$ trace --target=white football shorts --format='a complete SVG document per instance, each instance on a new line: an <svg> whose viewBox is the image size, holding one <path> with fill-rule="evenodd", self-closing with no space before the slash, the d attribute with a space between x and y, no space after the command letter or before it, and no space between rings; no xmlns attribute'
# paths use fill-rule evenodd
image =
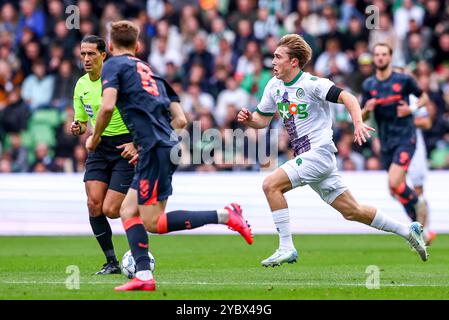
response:
<svg viewBox="0 0 449 320"><path fill-rule="evenodd" d="M330 204L341 194L348 189L337 171L336 160L334 151L329 148L323 147L319 147L301 154L293 159L286 162L279 167L285 171L289 178L293 188L300 186L309 185L326 203Z"/></svg>

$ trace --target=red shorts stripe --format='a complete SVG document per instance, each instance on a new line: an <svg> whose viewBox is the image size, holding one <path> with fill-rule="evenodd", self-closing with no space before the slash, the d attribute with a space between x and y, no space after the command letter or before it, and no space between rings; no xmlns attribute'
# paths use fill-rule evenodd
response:
<svg viewBox="0 0 449 320"><path fill-rule="evenodd" d="M158 199L158 179L156 179L153 189L151 197L143 204L146 205L150 205L157 204L158 202L157 197Z"/></svg>

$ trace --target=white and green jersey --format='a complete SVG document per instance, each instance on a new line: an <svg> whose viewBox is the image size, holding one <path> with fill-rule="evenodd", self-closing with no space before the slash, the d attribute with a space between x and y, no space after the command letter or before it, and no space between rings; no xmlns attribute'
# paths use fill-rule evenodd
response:
<svg viewBox="0 0 449 320"><path fill-rule="evenodd" d="M295 156L315 148L323 146L329 146L335 153L337 150L332 139L333 135L331 109L326 98L327 93L334 83L328 79L316 77L306 72L300 71L296 77L290 82L286 83L274 77L270 80L265 88L261 101L257 107L256 111L265 116L273 116L277 110L282 118L290 139Z"/></svg>

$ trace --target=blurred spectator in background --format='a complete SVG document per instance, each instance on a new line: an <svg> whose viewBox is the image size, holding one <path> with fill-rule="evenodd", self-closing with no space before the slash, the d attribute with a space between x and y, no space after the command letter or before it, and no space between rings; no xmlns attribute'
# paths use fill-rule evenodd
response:
<svg viewBox="0 0 449 320"><path fill-rule="evenodd" d="M49 51L49 56L48 69L47 69L49 73L54 74L58 73L60 66L60 65L64 58L64 49L61 44L57 41L53 41L50 46Z"/></svg>
<svg viewBox="0 0 449 320"><path fill-rule="evenodd" d="M235 76L238 81L240 81L246 76L250 74L254 71L254 67L253 62L255 58L259 57L260 53L260 48L258 42L252 39L247 45L243 54L238 58L235 72Z"/></svg>
<svg viewBox="0 0 449 320"><path fill-rule="evenodd" d="M54 77L51 75L46 75L46 68L45 64L43 60L37 60L33 65L32 69L33 73L26 78L23 83L22 90L22 97L26 104L29 106L31 110L35 110L40 107L46 107L50 106L51 99L53 94L54 86Z"/></svg>
<svg viewBox="0 0 449 320"><path fill-rule="evenodd" d="M338 25L339 23L339 28L343 30L348 29L348 25L349 27L356 19L361 25L365 20L365 16L358 10L357 5L357 0L344 0L340 10L341 10L341 15Z"/></svg>
<svg viewBox="0 0 449 320"><path fill-rule="evenodd" d="M264 89L266 85L272 77L271 72L263 68L261 57L257 56L252 59L253 71L250 73L246 74L241 83L241 87L246 91L253 97L250 101L250 105L256 106L262 97Z"/></svg>
<svg viewBox="0 0 449 320"><path fill-rule="evenodd" d="M207 50L215 56L215 59L222 54L221 49L221 45L220 43L222 40L228 43L233 43L235 39L235 35L233 31L227 29L224 19L220 17L216 17L218 18L213 19L211 25L211 31L207 37Z"/></svg>
<svg viewBox="0 0 449 320"><path fill-rule="evenodd" d="M439 38L438 45L436 48L436 54L433 62L436 70L441 71L444 67L445 66L449 65L449 28L448 30L442 33Z"/></svg>
<svg viewBox="0 0 449 320"><path fill-rule="evenodd" d="M16 39L18 43L22 37L25 28L29 28L39 39L44 36L46 30L45 25L45 20L46 18L44 12L40 9L36 7L36 2L33 0L20 0L20 15L16 31Z"/></svg>
<svg viewBox="0 0 449 320"><path fill-rule="evenodd" d="M48 6L48 11L49 15L45 18L46 35L52 38L57 34L55 34L56 26L58 21L65 20L65 8L63 3L59 0L49 0L47 4Z"/></svg>
<svg viewBox="0 0 449 320"><path fill-rule="evenodd" d="M240 29L240 22L244 20L245 21L245 26L251 27L257 19L257 12L254 7L255 1L247 0L237 0L237 10L230 14L227 20L228 24L232 30L236 30Z"/></svg>
<svg viewBox="0 0 449 320"><path fill-rule="evenodd" d="M366 161L365 169L368 170L382 170L382 166L379 158L375 156L370 156Z"/></svg>
<svg viewBox="0 0 449 320"><path fill-rule="evenodd" d="M348 58L341 50L340 43L337 38L329 38L326 42L326 49L318 58L315 64L315 70L317 75L321 77L330 77L331 75L342 74L347 74L352 71L352 67Z"/></svg>
<svg viewBox="0 0 449 320"><path fill-rule="evenodd" d="M364 53L359 56L357 60L358 66L353 73L345 75L345 82L350 89L357 94L361 94L362 90L362 84L364 80L371 76L373 72L372 57L370 53Z"/></svg>
<svg viewBox="0 0 449 320"><path fill-rule="evenodd" d="M361 154L356 152L352 150L353 140L352 134L345 134L340 140L337 144L338 153L337 156L337 168L340 170L364 170L365 166L365 159Z"/></svg>
<svg viewBox="0 0 449 320"><path fill-rule="evenodd" d="M245 52L247 47L249 43L255 40L253 33L251 21L246 18L242 19L238 23L237 35L234 43L234 47L233 49L236 53L239 56Z"/></svg>
<svg viewBox="0 0 449 320"><path fill-rule="evenodd" d="M51 171L55 172L59 171L59 167L58 169L53 162L53 157L50 156L48 146L44 143L38 143L35 148L35 160L30 169L31 172L51 172Z"/></svg>
<svg viewBox="0 0 449 320"><path fill-rule="evenodd" d="M3 128L6 133L11 132L19 132L28 128L28 120L30 116L29 108L24 102L21 98L20 93L13 91L8 95L8 103L2 112L3 116L1 122L0 122ZM0 111L1 114L1 108Z"/></svg>
<svg viewBox="0 0 449 320"><path fill-rule="evenodd" d="M409 30L409 21L414 20L418 26L421 26L424 19L424 15L425 13L422 7L418 5L414 4L414 0L401 0L401 6L395 11L394 16L394 27L396 34L401 40L405 38L406 35Z"/></svg>
<svg viewBox="0 0 449 320"><path fill-rule="evenodd" d="M66 114L65 120L56 130L55 160L54 161L57 168L62 171L67 172L76 172L75 167L76 160L75 157L75 149L79 142L79 136L74 136L71 132L71 127L73 116L73 108L69 104L64 111Z"/></svg>
<svg viewBox="0 0 449 320"><path fill-rule="evenodd" d="M152 50L148 60L154 72L164 77L167 75L167 63L172 62L175 67L179 67L182 62L181 57L178 52L168 49L168 39L164 37L158 37L155 45Z"/></svg>
<svg viewBox="0 0 449 320"><path fill-rule="evenodd" d="M4 155L1 159L0 157L0 173L12 173L12 166L11 161L8 156Z"/></svg>
<svg viewBox="0 0 449 320"><path fill-rule="evenodd" d="M253 28L254 32L254 37L259 41L261 41L267 37L267 36L271 35L278 36L280 27L277 22L276 16L270 14L268 8L258 8L258 17L254 24Z"/></svg>
<svg viewBox="0 0 449 320"><path fill-rule="evenodd" d="M43 53L41 45L38 41L33 40L33 34L29 33L29 29L24 30L24 38L28 38L26 37L31 36L30 40L24 39L26 41L21 46L19 50L19 56L21 61L21 65L24 75L27 76L32 73L32 66L38 59L42 59Z"/></svg>
<svg viewBox="0 0 449 320"><path fill-rule="evenodd" d="M18 21L18 17L17 12L15 8L11 3L7 2L8 3L5 3L1 9L0 16L0 34L7 33L12 40L13 38L15 42L16 40L18 35L16 34Z"/></svg>
<svg viewBox="0 0 449 320"><path fill-rule="evenodd" d="M181 104L185 112L188 112L194 114L200 114L206 112L212 112L214 108L215 103L213 97L208 93L202 91L200 85L196 83L191 83L188 87L187 91L181 98Z"/></svg>
<svg viewBox="0 0 449 320"><path fill-rule="evenodd" d="M208 79L213 76L214 64L214 58L212 54L207 50L207 34L203 32L198 32L193 39L193 51L189 55L185 64L185 74L189 75L191 71L193 64L199 64L203 66L205 70L204 76Z"/></svg>
<svg viewBox="0 0 449 320"><path fill-rule="evenodd" d="M10 140L11 146L8 152L11 156L12 166L12 172L28 172L28 152L26 148L21 145L21 139L19 133L12 133L10 136Z"/></svg>
<svg viewBox="0 0 449 320"><path fill-rule="evenodd" d="M51 105L62 111L68 106L71 106L72 101L73 97L73 92L75 85L77 81L80 76L79 72L75 71L70 60L64 59L59 66L58 73L55 78L55 82Z"/></svg>
<svg viewBox="0 0 449 320"><path fill-rule="evenodd" d="M228 77L226 80L226 89L221 92L218 97L217 102L217 106L214 113L218 123L221 127L224 124L225 118L228 111L228 105L238 106L239 110L243 107L249 106L250 98L249 94L243 89L238 86L238 82L232 77Z"/></svg>
<svg viewBox="0 0 449 320"><path fill-rule="evenodd" d="M55 29L55 34L52 40L62 46L64 55L64 58L69 58L72 53L73 48L77 46L78 46L77 40L73 31L68 29L67 30L65 19L56 22Z"/></svg>
<svg viewBox="0 0 449 320"><path fill-rule="evenodd" d="M432 63L435 52L432 48L426 46L425 42L420 32L413 32L407 36L407 44L405 52L404 51L405 62L407 65L410 64L416 65L417 61L424 60Z"/></svg>

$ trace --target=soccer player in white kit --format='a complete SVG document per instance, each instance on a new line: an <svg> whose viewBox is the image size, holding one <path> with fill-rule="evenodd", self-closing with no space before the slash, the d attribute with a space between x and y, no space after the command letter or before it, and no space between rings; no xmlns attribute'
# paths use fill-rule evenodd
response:
<svg viewBox="0 0 449 320"><path fill-rule="evenodd" d="M298 255L293 243L290 227L288 205L283 194L299 186L309 185L326 202L342 214L346 219L363 223L377 229L398 234L408 241L419 254L423 261L427 260L428 254L422 235L424 230L419 222L404 224L384 214L374 207L358 204L337 172L335 154L337 150L332 139L332 123L329 102L343 103L352 117L354 126L354 141L361 145L369 136L369 131L374 130L363 123L359 103L353 95L337 87L328 79L316 77L301 70L311 60L312 50L302 37L296 34L288 34L280 39L272 61L274 76L265 87L263 96L255 112L242 108L237 117L239 121L253 128L262 129L269 125L275 112L279 112L289 135L295 158L284 163L264 180L263 189L271 210L274 223L279 235L279 248L269 257L260 263L264 266L279 266L284 263L296 262Z"/></svg>
<svg viewBox="0 0 449 320"><path fill-rule="evenodd" d="M424 210L417 210L417 220L424 226L424 232L423 237L427 245L430 245L437 235L428 229L429 221L429 209L427 200L424 197L424 183L428 172L427 153L424 139L422 131L424 129L429 129L432 124L426 107L422 107L416 109L413 113L416 130L416 135L417 139L415 152L412 158L408 171L408 177L416 192L418 197L422 198L421 204L424 206ZM413 95L409 95L409 104L413 106L417 102L418 98Z"/></svg>

